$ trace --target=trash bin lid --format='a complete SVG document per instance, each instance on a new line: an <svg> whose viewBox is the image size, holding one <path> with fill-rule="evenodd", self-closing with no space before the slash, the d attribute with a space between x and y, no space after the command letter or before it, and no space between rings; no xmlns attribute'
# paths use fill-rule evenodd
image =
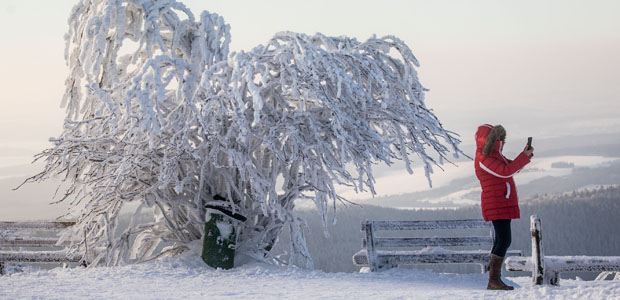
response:
<svg viewBox="0 0 620 300"><path fill-rule="evenodd" d="M244 222L248 219L246 217L238 213L233 213L232 210L232 205L230 202L226 201L211 201L211 202L206 203L205 208L209 209L213 209L218 211L230 217L242 222ZM218 199L215 196L214 199ZM222 199L224 198L220 197L218 198Z"/></svg>

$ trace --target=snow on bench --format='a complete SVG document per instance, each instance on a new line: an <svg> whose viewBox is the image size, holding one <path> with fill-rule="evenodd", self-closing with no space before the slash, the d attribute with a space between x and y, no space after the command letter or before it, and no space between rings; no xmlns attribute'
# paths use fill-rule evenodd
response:
<svg viewBox="0 0 620 300"><path fill-rule="evenodd" d="M483 220L443 220L439 221L368 221L362 222L362 231L365 232L365 237L362 241L362 249L353 256L353 261L356 266L369 267L371 271L375 271L402 265L441 263L465 263L480 264L484 273L488 268L490 251L493 241L491 225ZM401 234L407 231L413 231L419 233L431 231L435 233L442 233L442 236L418 237L380 237L375 234L379 231L383 231ZM491 235L472 235L478 229L491 229ZM465 250L459 249L447 249L443 247L458 248L470 248L476 246L484 246L484 249ZM521 251L509 251L508 255L521 255ZM456 236L466 230L467 236ZM422 247L422 249L412 249Z"/></svg>
<svg viewBox="0 0 620 300"><path fill-rule="evenodd" d="M32 231L50 231L55 232L71 226L76 222L0 222L0 275L4 274L4 264L8 262L49 263L76 263L81 262L81 257L69 257L62 245L57 245L58 238L54 237L32 237ZM50 249L59 248L63 248L59 250L47 250ZM8 251L6 248L12 248ZM27 247L27 250L22 249Z"/></svg>
<svg viewBox="0 0 620 300"><path fill-rule="evenodd" d="M511 257L506 260L506 269L510 271L527 271L532 272L532 280L535 284L540 285L544 284L559 285L559 274L562 272L603 272L596 278L599 280L604 279L613 272L616 272L616 279L620 279L618 275L620 271L620 256L545 256L542 245L542 227L540 219L535 215L531 215L530 220L532 239L532 257Z"/></svg>

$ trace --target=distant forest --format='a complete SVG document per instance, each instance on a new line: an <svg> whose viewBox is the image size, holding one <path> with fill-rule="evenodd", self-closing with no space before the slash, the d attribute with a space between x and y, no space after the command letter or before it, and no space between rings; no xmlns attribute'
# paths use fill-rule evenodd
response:
<svg viewBox="0 0 620 300"><path fill-rule="evenodd" d="M607 255L620 256L620 186L615 185L594 189L558 194L539 195L520 205L521 209L521 219L512 221L513 241L511 249L523 251L523 255L529 256L531 251L531 243L529 227L529 216L535 214L542 219L544 248L547 255ZM361 220L428 220L481 218L480 207L474 206L456 209L416 210L404 210L366 205L362 207L350 205L346 207L338 207L335 224L328 225L330 237L325 238L320 220L313 211L299 211L300 215L308 222L309 232L308 245L314 261L315 268L329 272L353 272L359 269L352 264L351 256L361 248L362 233L360 229ZM479 266L455 266L451 268L424 266L421 268L429 268L441 271L472 272L479 272ZM275 251L287 251L288 237L284 233ZM592 274L583 279L597 275ZM572 274L566 274L562 277L567 277Z"/></svg>

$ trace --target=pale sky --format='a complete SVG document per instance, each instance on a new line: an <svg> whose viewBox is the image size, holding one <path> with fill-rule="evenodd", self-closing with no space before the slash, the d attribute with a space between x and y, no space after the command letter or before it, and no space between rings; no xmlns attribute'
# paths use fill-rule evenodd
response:
<svg viewBox="0 0 620 300"><path fill-rule="evenodd" d="M510 137L545 136L594 132L619 132L620 116L620 1L497 1L415 1L411 0L297 1L293 0L237 1L233 0L217 1L183 1L198 16L202 10L218 13L231 25L232 51L247 50L268 40L275 32L286 30L311 34L319 32L329 35L345 35L364 40L372 35L394 35L407 42L421 63L419 70L420 80L430 90L425 97L427 106L434 109L444 126L461 134L465 141L471 140L476 127L482 123L504 124ZM67 17L75 1L61 0L0 0L0 98L3 104L0 113L0 156L31 156L47 145L47 139L60 133L65 111L59 107L67 71L64 61L64 45L63 36L67 29Z"/></svg>

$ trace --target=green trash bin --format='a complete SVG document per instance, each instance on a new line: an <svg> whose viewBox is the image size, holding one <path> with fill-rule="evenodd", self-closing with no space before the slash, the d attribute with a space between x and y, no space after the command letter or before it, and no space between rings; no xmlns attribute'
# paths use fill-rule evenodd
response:
<svg viewBox="0 0 620 300"><path fill-rule="evenodd" d="M236 244L236 237L237 227L240 223L245 222L246 218L238 213L233 213L232 204L228 201L217 201L220 200L225 200L222 196L217 195L214 197L215 201L208 202L206 206L205 225L202 256L203 261L210 266L214 268L230 269L234 267L234 260Z"/></svg>

